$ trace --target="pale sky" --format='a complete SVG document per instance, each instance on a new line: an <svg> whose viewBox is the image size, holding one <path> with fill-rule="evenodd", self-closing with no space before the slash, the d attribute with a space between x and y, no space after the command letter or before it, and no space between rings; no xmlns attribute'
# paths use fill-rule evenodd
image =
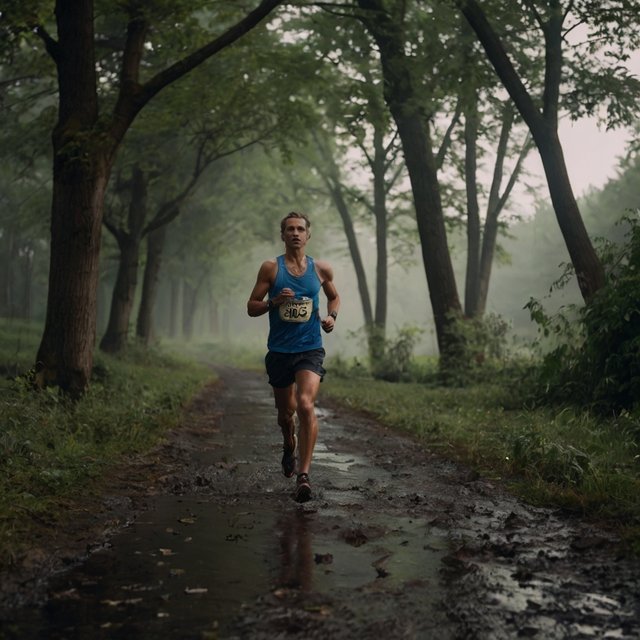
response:
<svg viewBox="0 0 640 640"><path fill-rule="evenodd" d="M624 153L630 134L628 130L605 131L599 128L593 120L584 119L577 122L565 121L561 123L559 132L570 177L575 194L580 196L591 187L600 188L610 179L615 177L618 160ZM542 167L536 150L530 153L527 166L531 172L543 176ZM640 77L640 52L636 52L630 60L628 66L636 75Z"/></svg>
<svg viewBox="0 0 640 640"><path fill-rule="evenodd" d="M600 188L610 179L615 176L619 158L624 154L630 131L625 130L605 131L598 128L594 121L582 120L577 122L567 122L562 124L559 132L570 177L576 195L580 196L591 187ZM532 152L530 159L531 165L530 170L534 171L535 166L542 175L542 170L538 154Z"/></svg>

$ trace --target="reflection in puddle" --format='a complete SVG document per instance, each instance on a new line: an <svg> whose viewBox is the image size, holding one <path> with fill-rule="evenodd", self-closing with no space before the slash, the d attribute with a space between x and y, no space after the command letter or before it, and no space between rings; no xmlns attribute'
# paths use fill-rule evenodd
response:
<svg viewBox="0 0 640 640"><path fill-rule="evenodd" d="M279 574L277 582L279 586L299 589L303 591L309 591L312 586L312 581L314 561L312 549L311 535L308 522L309 514L302 509L296 509L287 516L280 519L276 524L276 531L279 536L280 548L279 560L280 558Z"/></svg>
<svg viewBox="0 0 640 640"><path fill-rule="evenodd" d="M325 513L309 512L302 509L293 509L277 521L276 528L280 565L277 569L276 586L323 593L334 593L336 589L356 589L382 579L394 585L420 580L434 581L438 579L441 559L448 547L442 544L442 538L432 539L423 523L406 518L368 517L366 527L353 522L346 524L343 517L334 518Z"/></svg>

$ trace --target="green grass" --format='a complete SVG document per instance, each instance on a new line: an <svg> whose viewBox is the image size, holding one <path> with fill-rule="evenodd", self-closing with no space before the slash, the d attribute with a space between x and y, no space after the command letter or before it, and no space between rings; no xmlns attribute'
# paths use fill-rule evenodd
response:
<svg viewBox="0 0 640 640"><path fill-rule="evenodd" d="M99 480L114 465L133 455L148 451L160 442L168 430L177 424L183 405L212 375L206 367L155 350L129 349L124 357L118 358L97 353L92 384L84 397L76 402L69 402L54 389L35 392L19 374L31 368L41 333L40 327L0 319L0 362L4 375L0 385L0 532L0 557L7 559L20 548L29 535L29 528L34 520L45 521L53 517L64 502L91 489L92 480Z"/></svg>
<svg viewBox="0 0 640 640"><path fill-rule="evenodd" d="M516 493L533 503L576 510L595 518L603 518L632 526L640 524L640 495L638 438L640 434L640 420L629 415L605 420L576 410L526 407L518 398L517 385L489 382L458 388L430 387L424 384L386 382L328 375L322 391L351 408L365 411L388 426L416 434L428 448L469 465L487 477L504 479Z"/></svg>

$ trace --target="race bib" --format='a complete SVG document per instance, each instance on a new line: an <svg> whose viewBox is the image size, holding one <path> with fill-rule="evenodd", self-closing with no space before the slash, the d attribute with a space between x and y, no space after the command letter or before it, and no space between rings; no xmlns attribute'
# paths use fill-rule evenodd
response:
<svg viewBox="0 0 640 640"><path fill-rule="evenodd" d="M285 322L303 323L307 322L311 319L313 308L313 299L304 297L306 298L294 299L289 301L279 306L279 315L281 320Z"/></svg>

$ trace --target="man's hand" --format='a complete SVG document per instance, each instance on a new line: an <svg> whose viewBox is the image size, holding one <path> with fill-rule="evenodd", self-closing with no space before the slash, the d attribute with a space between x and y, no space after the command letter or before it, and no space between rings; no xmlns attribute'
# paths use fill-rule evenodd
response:
<svg viewBox="0 0 640 640"><path fill-rule="evenodd" d="M283 288L278 295L271 298L271 303L275 306L279 306L286 302L287 300L295 298L295 294L293 290L289 288Z"/></svg>
<svg viewBox="0 0 640 640"><path fill-rule="evenodd" d="M321 324L322 328L326 333L330 333L334 328L335 324L335 320L333 316L329 315L322 319Z"/></svg>

